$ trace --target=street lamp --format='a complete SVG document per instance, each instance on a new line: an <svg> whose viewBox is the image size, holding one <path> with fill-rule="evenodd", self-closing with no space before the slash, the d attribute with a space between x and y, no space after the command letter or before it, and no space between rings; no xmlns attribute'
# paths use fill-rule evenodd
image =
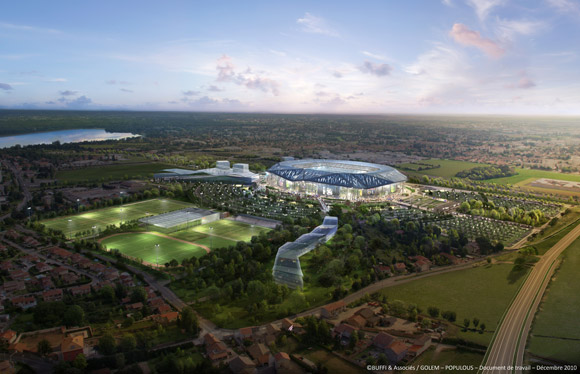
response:
<svg viewBox="0 0 580 374"><path fill-rule="evenodd" d="M210 234L210 250L213 250L213 236L212 231L213 233L213 227L211 227L209 228Z"/></svg>
<svg viewBox="0 0 580 374"><path fill-rule="evenodd" d="M77 212L80 212L80 199L77 198L76 200L77 202Z"/></svg>
<svg viewBox="0 0 580 374"><path fill-rule="evenodd" d="M93 239L94 243L96 240L95 231L97 227L95 224L94 226L92 226Z"/></svg>
<svg viewBox="0 0 580 374"><path fill-rule="evenodd" d="M160 245L159 244L155 244L156 260L156 264L157 268L159 267L158 260L158 253Z"/></svg>
<svg viewBox="0 0 580 374"><path fill-rule="evenodd" d="M72 239L72 227L71 229L72 223L72 219L68 219L68 227L69 239L73 240Z"/></svg>
<svg viewBox="0 0 580 374"><path fill-rule="evenodd" d="M31 209L33 208L29 207L27 208L28 218L30 222L31 216Z"/></svg>

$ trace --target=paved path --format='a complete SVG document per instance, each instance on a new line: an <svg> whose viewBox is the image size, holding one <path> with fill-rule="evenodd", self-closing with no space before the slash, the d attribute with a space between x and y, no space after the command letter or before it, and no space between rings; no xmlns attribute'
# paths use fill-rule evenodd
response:
<svg viewBox="0 0 580 374"><path fill-rule="evenodd" d="M551 277L557 266L557 260L560 254L580 236L580 225L578 225L542 256L531 271L505 314L489 347L483 362L486 369L482 372L486 374L507 373L522 373L522 370L517 368L522 366L527 337L536 311ZM509 370L507 366L516 366L514 370Z"/></svg>

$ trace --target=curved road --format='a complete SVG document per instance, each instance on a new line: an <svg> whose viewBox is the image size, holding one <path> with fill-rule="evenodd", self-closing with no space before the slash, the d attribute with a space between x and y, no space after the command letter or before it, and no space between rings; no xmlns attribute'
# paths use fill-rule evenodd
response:
<svg viewBox="0 0 580 374"><path fill-rule="evenodd" d="M483 373L487 374L512 373L522 373L523 360L527 337L531 326L532 321L543 294L557 265L557 260L561 253L580 236L580 225L578 225L542 256L531 271L509 307L486 353L483 363L484 368Z"/></svg>

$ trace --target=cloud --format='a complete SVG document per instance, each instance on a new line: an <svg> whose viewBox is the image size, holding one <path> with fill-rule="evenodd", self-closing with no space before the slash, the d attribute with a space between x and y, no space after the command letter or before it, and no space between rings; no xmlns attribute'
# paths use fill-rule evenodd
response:
<svg viewBox="0 0 580 374"><path fill-rule="evenodd" d="M131 83L127 81L120 81L116 80L112 79L114 80L109 80L105 82L106 84L113 85L128 85Z"/></svg>
<svg viewBox="0 0 580 374"><path fill-rule="evenodd" d="M366 51L362 51L361 53L366 56L379 60L387 61L387 57L383 55L376 54Z"/></svg>
<svg viewBox="0 0 580 374"><path fill-rule="evenodd" d="M547 0L548 4L560 12L565 13L573 13L580 14L580 3L576 2L572 0Z"/></svg>
<svg viewBox="0 0 580 374"><path fill-rule="evenodd" d="M185 96L196 96L200 94L200 91L196 91L188 90L189 91L184 91L183 94Z"/></svg>
<svg viewBox="0 0 580 374"><path fill-rule="evenodd" d="M279 96L279 88L280 84L275 80L261 76L253 72L251 68L247 68L243 73L236 73L234 65L230 56L223 55L217 60L216 69L218 72L218 76L216 80L219 82L231 82L241 86L244 86L250 89L256 89L265 92L270 92L275 96Z"/></svg>
<svg viewBox="0 0 580 374"><path fill-rule="evenodd" d="M46 82L67 82L67 79L65 78L49 78L44 80Z"/></svg>
<svg viewBox="0 0 580 374"><path fill-rule="evenodd" d="M124 88L120 88L120 91L128 93L133 93L134 91Z"/></svg>
<svg viewBox="0 0 580 374"><path fill-rule="evenodd" d="M210 85L208 89L208 91L215 92L220 92L224 91L224 89L214 85Z"/></svg>
<svg viewBox="0 0 580 374"><path fill-rule="evenodd" d="M506 51L496 43L490 39L482 37L479 32L471 30L465 25L456 22L449 34L451 35L456 42L465 46L472 46L478 48L491 58L500 58Z"/></svg>
<svg viewBox="0 0 580 374"><path fill-rule="evenodd" d="M78 91L66 90L62 91L59 91L59 94L63 96L74 96L78 94Z"/></svg>
<svg viewBox="0 0 580 374"><path fill-rule="evenodd" d="M503 4L505 0L468 0L468 4L474 8L477 15L481 21L485 20L493 8Z"/></svg>
<svg viewBox="0 0 580 374"><path fill-rule="evenodd" d="M497 32L501 39L514 40L517 35L531 35L540 31L546 26L544 22L539 21L517 20L506 20L498 19Z"/></svg>
<svg viewBox="0 0 580 374"><path fill-rule="evenodd" d="M0 89L8 91L9 90L13 90L13 88L10 84L4 83L0 83Z"/></svg>
<svg viewBox="0 0 580 374"><path fill-rule="evenodd" d="M66 102L66 106L69 108L82 108L92 103L91 99L83 95L83 96L80 97L74 100Z"/></svg>
<svg viewBox="0 0 580 374"><path fill-rule="evenodd" d="M442 0L442 3L445 5L450 7L453 6L452 0Z"/></svg>
<svg viewBox="0 0 580 374"><path fill-rule="evenodd" d="M339 71L336 71L336 70L332 72L332 75L336 78L341 78L343 77L343 73Z"/></svg>
<svg viewBox="0 0 580 374"><path fill-rule="evenodd" d="M15 30L22 31L33 32L53 34L58 34L63 33L59 30L48 28L36 27L34 26L14 24L2 22L0 22L0 28Z"/></svg>
<svg viewBox="0 0 580 374"><path fill-rule="evenodd" d="M532 79L528 77L527 72L523 71L519 73L520 77L517 83L512 83L505 86L506 88L513 89L528 89L532 88L536 86L536 84Z"/></svg>
<svg viewBox="0 0 580 374"><path fill-rule="evenodd" d="M302 31L309 33L320 34L335 37L339 36L338 32L331 28L323 18L317 17L309 13L305 13L304 18L299 18L296 22L302 26Z"/></svg>
<svg viewBox="0 0 580 374"><path fill-rule="evenodd" d="M390 73L393 69L390 65L386 64L376 64L370 61L366 61L362 64L364 65L359 66L359 70L364 73L370 74L381 77L389 75Z"/></svg>

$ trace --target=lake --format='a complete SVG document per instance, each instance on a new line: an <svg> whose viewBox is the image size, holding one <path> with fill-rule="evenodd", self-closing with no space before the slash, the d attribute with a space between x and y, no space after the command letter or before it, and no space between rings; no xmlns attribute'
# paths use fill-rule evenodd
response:
<svg viewBox="0 0 580 374"><path fill-rule="evenodd" d="M42 144L50 144L56 141L63 143L72 143L88 141L116 140L140 136L130 133L107 132L103 129L77 129L73 130L63 130L28 134L2 137L0 137L0 148L7 148L19 144L22 146Z"/></svg>

